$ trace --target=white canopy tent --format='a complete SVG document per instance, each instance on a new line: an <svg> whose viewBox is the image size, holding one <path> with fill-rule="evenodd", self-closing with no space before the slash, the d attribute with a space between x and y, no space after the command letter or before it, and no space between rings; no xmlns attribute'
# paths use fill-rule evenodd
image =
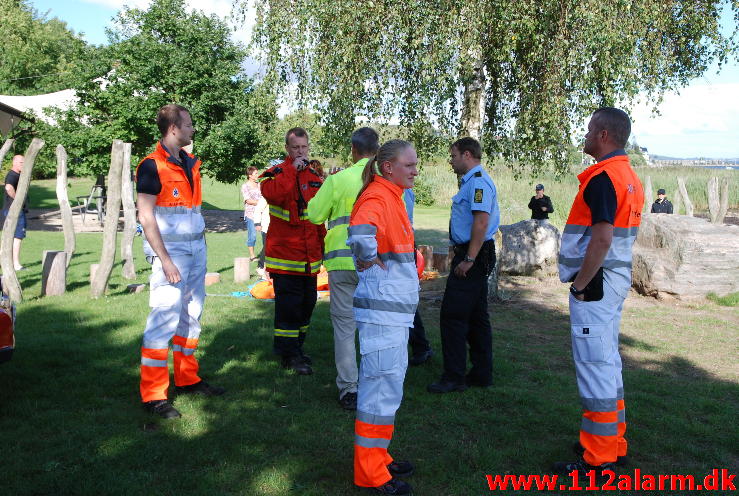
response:
<svg viewBox="0 0 739 496"><path fill-rule="evenodd" d="M14 96L0 95L0 135L7 136L24 119L31 120L38 118L42 120L53 124L53 121L43 114L43 109L47 107L56 107L64 110L68 109L76 104L78 100L74 90L68 89L52 93L28 96Z"/></svg>

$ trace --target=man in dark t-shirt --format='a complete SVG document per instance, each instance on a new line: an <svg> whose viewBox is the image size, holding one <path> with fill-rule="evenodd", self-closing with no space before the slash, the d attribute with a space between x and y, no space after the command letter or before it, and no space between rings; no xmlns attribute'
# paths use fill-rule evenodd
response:
<svg viewBox="0 0 739 496"><path fill-rule="evenodd" d="M666 193L664 189L658 189L657 193L658 199L651 205L651 213L660 213L673 214L673 206L670 201L666 197Z"/></svg>
<svg viewBox="0 0 739 496"><path fill-rule="evenodd" d="M24 162L24 155L14 155L12 163L12 168L5 177L5 193L2 219L3 223L16 196L18 185ZM20 263L19 259L21 243L26 236L26 225L27 197L24 201L23 207L19 215L14 235L13 248L13 260L15 271L26 269Z"/></svg>
<svg viewBox="0 0 739 496"><path fill-rule="evenodd" d="M543 184L537 184L535 190L535 196L532 197L527 207L532 210L531 219L541 220L548 219L548 215L554 211L554 209L550 198L544 194L544 188Z"/></svg>

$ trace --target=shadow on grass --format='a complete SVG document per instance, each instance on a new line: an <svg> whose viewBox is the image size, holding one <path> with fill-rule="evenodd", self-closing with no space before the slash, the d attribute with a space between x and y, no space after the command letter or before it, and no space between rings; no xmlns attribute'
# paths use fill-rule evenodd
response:
<svg viewBox="0 0 739 496"><path fill-rule="evenodd" d="M316 307L305 351L313 356L315 375L304 377L285 372L271 355L273 303L233 298L210 298L206 304L199 354L202 377L229 390L219 398L180 397L173 400L183 419L162 422L142 413L138 392L139 345L146 314L146 295L112 295L104 299L76 304L40 302L19 309L18 348L13 361L2 366L0 429L6 433L6 468L14 474L8 489L13 494L148 494L154 489L163 494L326 495L361 494L352 486L353 414L338 408L332 335L327 303L321 300ZM410 368L390 450L399 459L412 459L419 469L411 481L420 495L465 495L486 493L485 474L546 473L552 460L572 458L568 448L577 437L580 409L570 351L569 315L535 302L526 288L514 290L511 301L490 306L494 333L494 387L441 396L425 393L425 386L438 378L441 368L437 307L424 302L422 312L436 355L430 364ZM648 342L624 336L621 347L651 353L649 360L625 360L628 431L634 462L645 473L690 473L702 476L714 467L736 469L739 442L734 424L737 407L737 384L710 375L697 364Z"/></svg>

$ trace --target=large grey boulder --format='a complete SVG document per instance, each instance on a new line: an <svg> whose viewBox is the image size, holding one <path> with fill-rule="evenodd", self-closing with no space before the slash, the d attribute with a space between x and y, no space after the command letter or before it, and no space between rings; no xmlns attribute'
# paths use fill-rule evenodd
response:
<svg viewBox="0 0 739 496"><path fill-rule="evenodd" d="M531 220L525 220L514 224L500 226L501 239L501 247L498 256L498 272L502 274L519 275L554 275L558 273L557 262L560 240L560 234L557 228L545 221Z"/></svg>
<svg viewBox="0 0 739 496"><path fill-rule="evenodd" d="M710 291L720 295L739 291L739 227L720 224L712 224L704 219L680 215L658 214L644 214L634 248L633 259L632 285L641 294L655 296L665 293L683 299L703 297Z"/></svg>

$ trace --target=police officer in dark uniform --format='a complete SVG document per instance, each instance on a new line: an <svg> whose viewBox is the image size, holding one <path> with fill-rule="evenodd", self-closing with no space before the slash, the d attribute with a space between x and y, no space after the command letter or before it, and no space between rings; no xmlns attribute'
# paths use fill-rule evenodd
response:
<svg viewBox="0 0 739 496"><path fill-rule="evenodd" d="M487 279L495 264L495 251L493 237L499 226L500 216L495 185L481 165L481 148L479 142L472 138L466 137L457 141L450 147L451 163L454 171L461 179L459 193L453 197L450 224L450 239L454 249L454 256L442 304L440 321L444 371L439 381L428 386L427 391L434 393L445 393L455 391L463 391L469 386L486 387L492 385L492 331L488 313L487 296ZM470 372L466 373L467 344L472 365Z"/></svg>

